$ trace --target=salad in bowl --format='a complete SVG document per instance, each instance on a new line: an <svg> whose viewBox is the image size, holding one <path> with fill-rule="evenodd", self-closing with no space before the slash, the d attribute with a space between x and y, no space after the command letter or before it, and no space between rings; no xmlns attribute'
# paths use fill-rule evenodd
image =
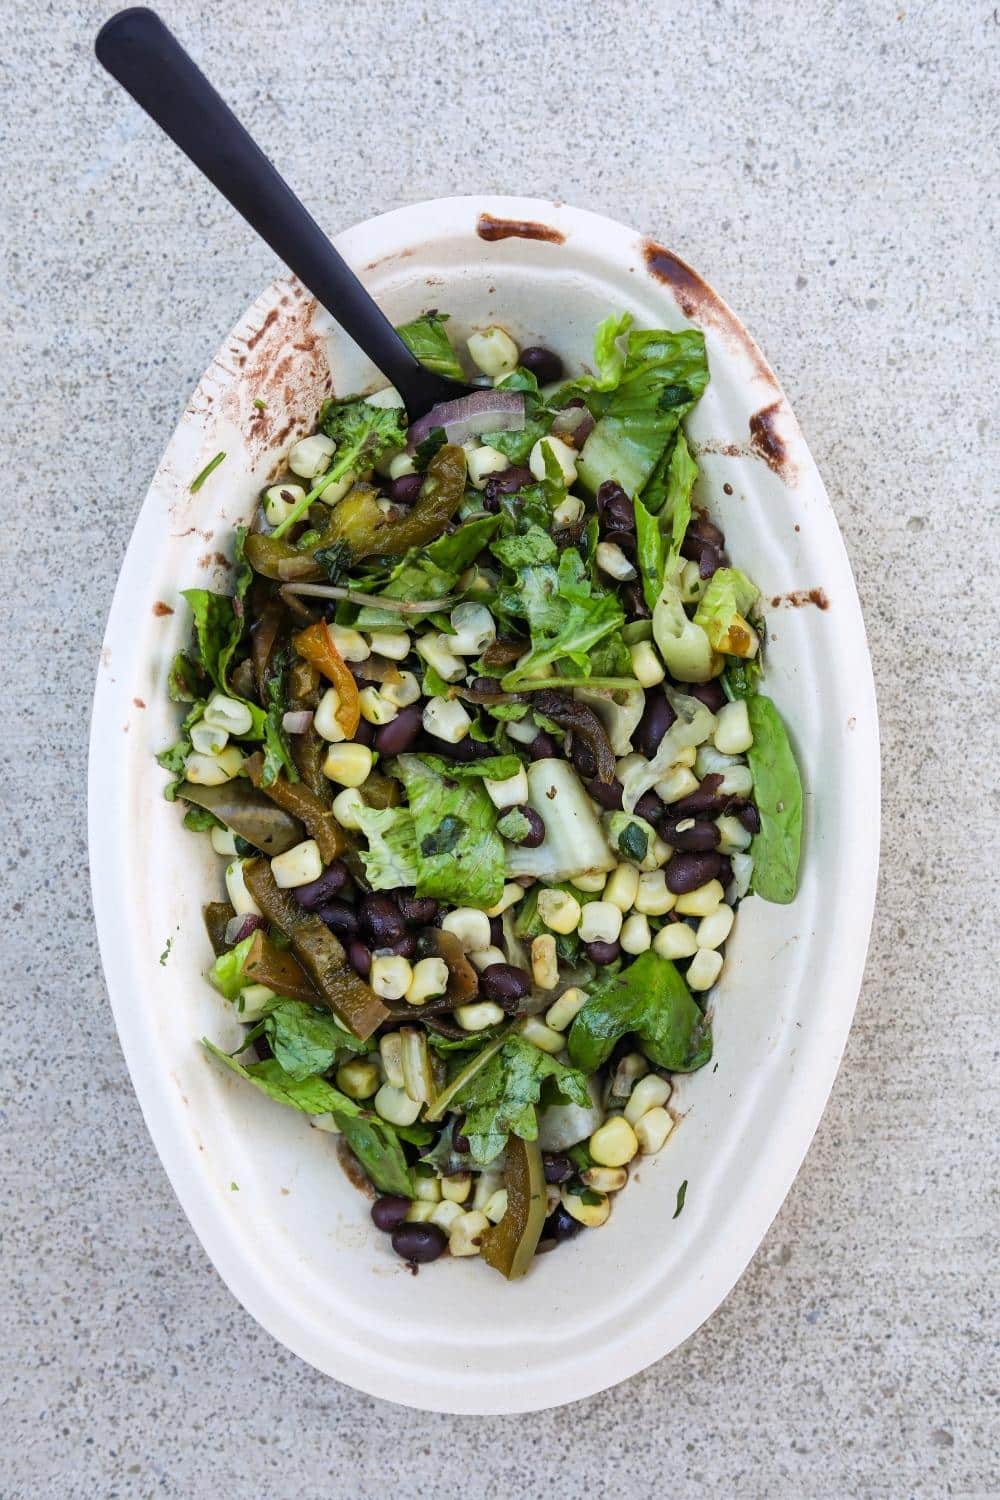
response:
<svg viewBox="0 0 1000 1500"><path fill-rule="evenodd" d="M525 1274L536 1256L606 1222L635 1162L664 1149L677 1125L670 1079L712 1059L711 1000L740 901L749 892L786 904L796 895L802 815L801 783L785 725L761 687L766 651L756 586L728 555L713 496L693 495L699 471L683 425L710 378L702 332L636 328L626 313L598 327L591 371L569 375L553 348L520 348L499 325L473 332L459 358L443 314L428 312L399 331L425 365L478 388L410 424L394 389L326 402L235 540L231 593L189 588L192 644L173 660L167 687L182 716L177 741L158 757L189 829L210 841L223 864L226 897L205 907L215 959L207 977L246 1028L234 1054L204 1039L209 1059L334 1136L393 1252L409 1264L477 1255L510 1280Z"/></svg>

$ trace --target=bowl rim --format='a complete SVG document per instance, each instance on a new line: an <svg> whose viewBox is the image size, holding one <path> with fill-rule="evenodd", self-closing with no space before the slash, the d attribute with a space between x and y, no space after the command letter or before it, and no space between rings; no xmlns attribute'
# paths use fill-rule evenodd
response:
<svg viewBox="0 0 1000 1500"><path fill-rule="evenodd" d="M415 1401L412 1371L397 1362L373 1362L352 1342L339 1349L334 1369L284 1303L250 1265L240 1239L205 1181L188 1171L188 1149L171 1139L163 1092L147 1068L147 1026L129 1002L137 977L115 916L129 901L119 854L128 809L115 803L115 765L129 760L127 744L109 757L106 751L120 710L111 675L98 669L91 729L88 787L91 884L100 951L116 1025L147 1127L169 1179L196 1234L226 1284L258 1322L302 1359L369 1394L426 1410L482 1414L539 1410L591 1395L642 1370L686 1340L728 1295L760 1243L791 1187L823 1113L850 1030L871 929L878 867L880 803L878 735L873 675L862 614L844 544L816 466L770 366L736 315L682 260L655 246L668 259L662 287L688 321L710 323L736 351L748 377L767 381L787 410L782 435L789 460L826 504L819 520L839 595L838 638L852 664L852 692L860 707L855 754L871 773L860 778L855 805L847 811L854 849L848 931L843 934L836 968L843 1001L839 1012L802 1041L800 1081L787 1087L775 1111L773 1134L786 1148L754 1171L754 1212L719 1251L693 1287L680 1317L672 1310L670 1327L653 1309L626 1349L583 1351L573 1363L526 1369L516 1386L498 1376L469 1381L469 1371L422 1386ZM372 218L336 236L334 242L350 264L370 270L405 251L415 235L434 225L434 242L468 236L473 215L586 235L606 262L631 263L643 241L637 231L602 215L545 200L484 194L416 202ZM122 563L108 619L101 659L113 642L120 662L129 652L128 621L144 589L128 562L159 524L144 502ZM250 340L289 290L289 279L281 276L254 301L225 340L208 370L222 368L235 339ZM192 415L189 405L157 469L157 477L168 467Z"/></svg>

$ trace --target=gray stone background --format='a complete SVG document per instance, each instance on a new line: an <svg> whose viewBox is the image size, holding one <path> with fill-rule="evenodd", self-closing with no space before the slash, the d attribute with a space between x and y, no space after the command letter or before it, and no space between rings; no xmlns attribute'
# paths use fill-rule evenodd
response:
<svg viewBox="0 0 1000 1500"><path fill-rule="evenodd" d="M1000 1492L996 1451L996 932L996 531L997 194L1000 15L990 0L670 3L299 3L163 0L163 12L331 231L403 202L478 189L558 196L648 229L698 266L745 318L782 378L828 484L857 575L875 659L884 747L885 832L880 896L865 984L842 1070L804 1170L751 1266L724 1306L683 1348L622 1387L557 1411L492 1420L426 1415L363 1397L307 1368L263 1333L225 1290L190 1231L149 1144L116 1041L93 936L86 883L85 758L92 680L114 581L146 485L189 392L222 337L277 268L270 255L94 65L91 38L110 6L4 0L2 422L8 436L2 525L5 759L3 1136L0 1494L7 1496L460 1496L472 1492L527 1496L984 1496Z"/></svg>

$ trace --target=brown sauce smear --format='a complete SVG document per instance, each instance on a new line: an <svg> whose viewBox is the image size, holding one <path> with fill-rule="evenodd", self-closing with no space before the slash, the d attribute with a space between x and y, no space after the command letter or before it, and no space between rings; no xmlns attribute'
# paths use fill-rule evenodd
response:
<svg viewBox="0 0 1000 1500"><path fill-rule="evenodd" d="M565 240L564 234L550 226L533 221L522 221L498 219L484 213L479 216L477 224L477 233L480 238L491 243L509 238L521 238L557 244L563 244Z"/></svg>

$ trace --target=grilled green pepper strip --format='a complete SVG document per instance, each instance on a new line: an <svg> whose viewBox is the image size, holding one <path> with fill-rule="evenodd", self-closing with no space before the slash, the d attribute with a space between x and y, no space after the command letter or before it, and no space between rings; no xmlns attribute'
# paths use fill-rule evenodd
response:
<svg viewBox="0 0 1000 1500"><path fill-rule="evenodd" d="M333 799L332 784L322 771L322 764L327 748L326 743L311 725L304 733L290 736L292 756L301 779L301 784L317 797L326 809L331 805Z"/></svg>
<svg viewBox="0 0 1000 1500"><path fill-rule="evenodd" d="M289 937L293 953L318 991L321 999L341 1023L361 1040L366 1040L388 1017L388 1011L381 1001L348 963L343 946L318 916L304 912L291 894L279 889L266 860L254 858L243 865L245 885L268 921L273 923Z"/></svg>
<svg viewBox="0 0 1000 1500"><path fill-rule="evenodd" d="M394 556L437 539L462 502L465 487L466 461L464 451L456 445L444 445L430 462L419 496L406 516L387 516L376 505L376 490L361 485L336 505L319 538L308 548L300 549L287 541L251 532L245 543L245 557L258 574L284 582L317 580L325 576L323 568L315 559L315 553L341 546L354 562L371 555Z"/></svg>
<svg viewBox="0 0 1000 1500"><path fill-rule="evenodd" d="M350 838L317 794L301 783L289 783L284 775L279 775L265 788L262 783L264 760L261 752L245 760L245 768L254 786L259 788L280 807L301 820L309 834L316 841L323 863L327 864L355 847Z"/></svg>
<svg viewBox="0 0 1000 1500"><path fill-rule="evenodd" d="M537 1141L525 1141L515 1135L510 1135L505 1152L505 1183L507 1194L507 1209L503 1218L482 1234L481 1257L509 1280L517 1279L526 1273L534 1256L547 1214L547 1198L541 1149Z"/></svg>
<svg viewBox="0 0 1000 1500"><path fill-rule="evenodd" d="M269 855L281 854L303 840L306 831L301 821L287 810L275 805L275 801L243 780L235 779L218 786L207 786L184 782L178 787L177 795L185 801L209 811L234 833L257 849Z"/></svg>
<svg viewBox="0 0 1000 1500"><path fill-rule="evenodd" d="M236 915L234 907L228 902L211 902L204 907L203 915L208 936L214 952L217 957L231 946L225 942L225 934L229 921Z"/></svg>
<svg viewBox="0 0 1000 1500"><path fill-rule="evenodd" d="M243 964L243 971L254 983L263 984L282 996L319 1006L321 1002L315 986L290 952L278 948L259 928L254 934Z"/></svg>

